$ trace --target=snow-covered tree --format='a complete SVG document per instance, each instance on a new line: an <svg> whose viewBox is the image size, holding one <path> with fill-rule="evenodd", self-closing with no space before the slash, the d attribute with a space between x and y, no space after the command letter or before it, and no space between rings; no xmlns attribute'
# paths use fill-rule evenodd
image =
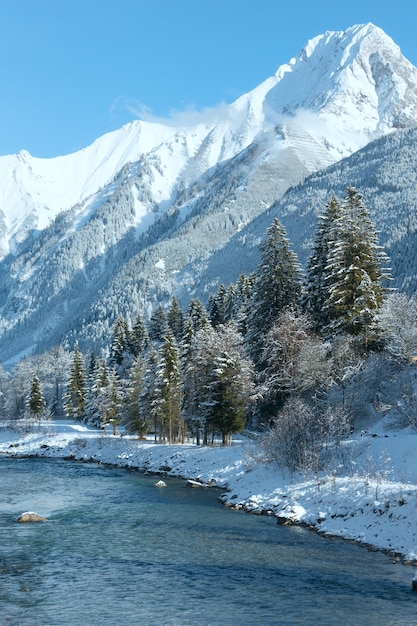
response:
<svg viewBox="0 0 417 626"><path fill-rule="evenodd" d="M36 372L39 377L39 379L45 404L50 414L56 417L62 417L64 413L62 401L68 374L71 356L61 345L55 345L44 353L36 357Z"/></svg>
<svg viewBox="0 0 417 626"><path fill-rule="evenodd" d="M174 337L170 330L168 330L160 347L158 355L158 365L156 373L154 401L154 406L157 411L159 419L159 431L161 439L166 440L170 443L176 442L180 442L184 440L184 426L181 414L181 396L182 392L181 385L180 357L178 348Z"/></svg>
<svg viewBox="0 0 417 626"><path fill-rule="evenodd" d="M396 360L402 363L410 363L413 358L417 356L417 294L409 296L403 293L393 293L388 295L380 311L379 320L379 324L385 340L385 348L389 355Z"/></svg>
<svg viewBox="0 0 417 626"><path fill-rule="evenodd" d="M245 337L248 329L248 319L254 279L252 275L248 276L241 274L234 288L233 319L240 333Z"/></svg>
<svg viewBox="0 0 417 626"><path fill-rule="evenodd" d="M45 402L41 390L40 384L39 377L35 374L32 380L30 392L28 399L28 408L31 415L38 419L42 416L45 410Z"/></svg>
<svg viewBox="0 0 417 626"><path fill-rule="evenodd" d="M6 420L7 414L7 400L8 390L10 390L9 383L9 375L4 368L0 364L0 421Z"/></svg>
<svg viewBox="0 0 417 626"><path fill-rule="evenodd" d="M199 330L209 323L208 314L202 302L198 299L194 299L190 301L187 312L187 319L192 323L190 327L193 335Z"/></svg>
<svg viewBox="0 0 417 626"><path fill-rule="evenodd" d="M216 432L220 433L224 444L230 443L232 434L243 429L245 423L246 409L252 386L252 363L245 357L242 336L232 323L227 325L206 326L197 332L193 340L188 361L186 366L184 388L184 411L189 421L195 425L194 431L202 429L203 433L204 443L208 443L210 435L213 436Z"/></svg>
<svg viewBox="0 0 417 626"><path fill-rule="evenodd" d="M301 270L295 253L290 249L290 245L284 228L276 217L271 226L267 229L266 238L261 247L261 261L255 273L248 323L248 330L247 337L249 344L250 355L258 369L262 369L262 361L263 339L285 307L297 304L301 293Z"/></svg>
<svg viewBox="0 0 417 626"><path fill-rule="evenodd" d="M157 440L159 424L160 420L163 419L163 413L157 397L157 384L156 386L158 363L158 355L155 349L151 347L146 356L145 369L142 381L142 385L139 396L139 405L141 414L151 421L153 426L153 430L156 442Z"/></svg>
<svg viewBox="0 0 417 626"><path fill-rule="evenodd" d="M127 322L122 316L119 316L114 324L110 341L110 349L109 362L111 366L115 367L120 375L124 374L130 363L130 358L129 343L130 335Z"/></svg>
<svg viewBox="0 0 417 626"><path fill-rule="evenodd" d="M113 434L117 433L117 424L120 420L120 413L122 397L120 380L114 367L108 368L105 359L101 359L97 365L93 374L93 378L88 396L88 403L86 407L86 412L91 423L102 428L105 434L107 433L107 427L110 423L113 429Z"/></svg>
<svg viewBox="0 0 417 626"><path fill-rule="evenodd" d="M136 358L130 370L126 385L123 406L123 424L128 432L132 434L137 434L141 439L149 431L151 422L149 413L144 411L144 407L140 400L141 395L144 387L144 377L146 369L146 364L143 356L139 354Z"/></svg>
<svg viewBox="0 0 417 626"><path fill-rule="evenodd" d="M170 305L167 312L167 322L170 329L178 344L182 341L183 336L184 332L184 315L177 298L173 297L171 300Z"/></svg>
<svg viewBox="0 0 417 626"><path fill-rule="evenodd" d="M345 333L360 337L362 343L365 347L379 336L376 327L377 316L387 290L383 286L383 280L389 278L389 273L386 267L386 256L378 244L377 232L369 217L369 212L363 203L362 195L350 186L341 208L340 216L335 220L331 235L333 246L328 252L327 265L325 270L328 298L323 307L326 319L325 330L326 335Z"/></svg>
<svg viewBox="0 0 417 626"><path fill-rule="evenodd" d="M211 296L209 300L208 310L210 322L214 327L220 324L224 324L230 320L230 301L228 298L228 294L225 285L221 284L218 289L216 296Z"/></svg>
<svg viewBox="0 0 417 626"><path fill-rule="evenodd" d="M288 307L281 312L276 322L266 335L264 343L264 351L262 357L265 367L261 375L260 395L270 403L270 409L280 405L287 396L304 393L309 390L316 390L322 386L329 385L331 380L330 367L330 362L328 358L328 346L316 335L312 331L311 319L306 313L301 313L292 307Z"/></svg>
<svg viewBox="0 0 417 626"><path fill-rule="evenodd" d="M143 322L140 314L137 314L136 318L130 331L128 334L128 348L130 352L135 358L143 352L147 345L148 338L146 329Z"/></svg>
<svg viewBox="0 0 417 626"><path fill-rule="evenodd" d="M166 314L161 304L158 304L152 314L149 321L148 327L148 331L149 339L153 342L158 343L163 341L168 327Z"/></svg>
<svg viewBox="0 0 417 626"><path fill-rule="evenodd" d="M74 347L68 380L66 392L64 396L64 409L67 416L72 419L80 421L84 418L86 399L86 375L83 357L79 350L77 342Z"/></svg>
<svg viewBox="0 0 417 626"><path fill-rule="evenodd" d="M337 231L335 226L341 216L341 211L340 202L334 194L325 206L323 214L319 217L313 250L307 266L306 287L302 299L303 307L307 310L315 325L315 329L319 331L326 325L325 306L329 296L327 274L327 269L329 255L335 245L334 236Z"/></svg>

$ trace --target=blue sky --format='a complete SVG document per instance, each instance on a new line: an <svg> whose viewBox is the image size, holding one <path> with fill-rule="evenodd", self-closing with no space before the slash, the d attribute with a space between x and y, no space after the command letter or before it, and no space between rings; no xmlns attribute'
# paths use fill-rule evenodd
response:
<svg viewBox="0 0 417 626"><path fill-rule="evenodd" d="M309 39L328 30L343 30L355 24L371 22L380 27L399 45L403 54L417 66L417 4L408 0L387 1L355 0L339 3L334 0L285 0L91 0L0 0L0 63L2 94L0 101L0 155L16 153L23 148L39 158L57 156L83 148L100 136L144 114L165 118L179 111L203 110L223 102L229 103L256 86L299 52Z"/></svg>

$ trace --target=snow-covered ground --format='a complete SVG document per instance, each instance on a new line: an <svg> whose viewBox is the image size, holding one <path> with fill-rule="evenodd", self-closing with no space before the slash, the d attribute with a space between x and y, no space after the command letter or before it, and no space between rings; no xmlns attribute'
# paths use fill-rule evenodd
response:
<svg viewBox="0 0 417 626"><path fill-rule="evenodd" d="M156 444L151 441L142 441L126 436L104 436L102 432L66 420L42 426L40 432L24 435L5 429L0 429L0 453L11 455L29 455L72 458L83 461L92 461L196 480L205 483L211 482L224 490L221 497L225 504L254 512L268 512L291 522L307 524L322 533L358 541L378 549L390 551L394 557L417 565L417 434L413 430L386 434L382 429L356 436L346 443L348 461L334 471L316 475L287 475L272 463L262 463L256 441L239 436L231 447Z"/></svg>

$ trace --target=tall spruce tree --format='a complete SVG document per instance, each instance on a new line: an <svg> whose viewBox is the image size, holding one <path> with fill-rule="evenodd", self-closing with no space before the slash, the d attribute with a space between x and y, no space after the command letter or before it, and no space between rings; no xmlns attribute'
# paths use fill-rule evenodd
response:
<svg viewBox="0 0 417 626"><path fill-rule="evenodd" d="M202 302L198 299L194 299L190 301L190 303L187 312L187 320L191 321L191 326L186 329L190 328L192 333L194 334L209 323L209 319L208 314Z"/></svg>
<svg viewBox="0 0 417 626"><path fill-rule="evenodd" d="M328 321L326 317L327 310L325 306L329 296L328 287L328 279L327 268L329 255L335 244L334 239L336 232L336 224L341 216L341 211L340 202L334 194L325 206L323 214L319 217L313 251L308 263L305 289L302 300L303 307L309 314L314 324L315 330L319 332L325 327Z"/></svg>
<svg viewBox="0 0 417 626"><path fill-rule="evenodd" d="M64 398L64 408L66 415L70 418L81 421L84 417L86 398L86 377L84 361L76 342L74 348L72 362L70 369L69 377L67 383L67 389Z"/></svg>
<svg viewBox="0 0 417 626"><path fill-rule="evenodd" d="M116 366L121 366L123 362L127 350L128 332L128 326L126 320L121 316L119 316L114 324L110 344L110 355L109 360L111 365Z"/></svg>
<svg viewBox="0 0 417 626"><path fill-rule="evenodd" d="M184 441L184 427L181 415L181 394L182 396L181 383L180 360L178 347L172 332L168 329L166 333L162 344L159 351L159 364L157 370L157 378L155 382L155 401L158 405L159 411L159 421L160 437L164 440L168 440L169 443Z"/></svg>
<svg viewBox="0 0 417 626"><path fill-rule="evenodd" d="M42 395L40 384L39 377L35 374L32 380L31 388L29 397L28 402L28 406L30 413L39 419L44 412L45 408L45 402Z"/></svg>
<svg viewBox="0 0 417 626"><path fill-rule="evenodd" d="M146 329L143 323L141 315L138 313L134 323L128 335L128 347L130 352L136 359L143 351L146 347L148 338Z"/></svg>
<svg viewBox="0 0 417 626"><path fill-rule="evenodd" d="M298 304L300 299L301 291L301 269L296 255L291 249L284 227L276 217L266 232L266 237L260 249L261 255L261 261L255 273L252 295L250 304L251 308L249 316L247 338L249 346L249 353L257 368L262 369L262 362L263 339L278 317L280 313L285 307Z"/></svg>
<svg viewBox="0 0 417 626"><path fill-rule="evenodd" d="M184 315L177 298L173 297L167 312L167 323L177 342L180 343L182 340L184 332Z"/></svg>
<svg viewBox="0 0 417 626"><path fill-rule="evenodd" d="M140 401L140 397L144 387L144 377L146 369L145 359L140 353L136 358L129 372L129 376L127 381L123 405L123 424L128 432L132 434L137 434L139 438L143 438L150 428L150 417L148 412L144 411Z"/></svg>
<svg viewBox="0 0 417 626"><path fill-rule="evenodd" d="M219 287L216 295L210 297L208 309L210 322L214 327L220 324L224 324L227 320L227 304L228 306L227 292L223 283Z"/></svg>
<svg viewBox="0 0 417 626"><path fill-rule="evenodd" d="M332 247L328 249L327 264L325 270L327 298L324 304L325 321L324 330L328 336L345 333L360 337L365 348L379 336L376 327L377 316L387 291L383 286L383 280L389 278L386 255L378 244L378 236L374 225L371 221L368 209L364 205L361 194L353 188L349 187L339 215L334 221L334 225L331 231Z"/></svg>
<svg viewBox="0 0 417 626"><path fill-rule="evenodd" d="M148 333L149 339L153 342L158 343L163 342L168 326L166 314L161 304L158 304L152 314L149 321L148 328Z"/></svg>
<svg viewBox="0 0 417 626"><path fill-rule="evenodd" d="M142 415L146 415L148 419L152 422L155 441L157 440L160 422L163 418L163 409L159 402L159 394L156 383L158 370L158 354L152 346L146 355L145 367L142 380L141 388L138 401Z"/></svg>

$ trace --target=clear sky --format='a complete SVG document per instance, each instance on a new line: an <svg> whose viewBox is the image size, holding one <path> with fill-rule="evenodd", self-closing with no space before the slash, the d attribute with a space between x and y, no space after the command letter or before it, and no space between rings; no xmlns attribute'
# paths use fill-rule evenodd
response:
<svg viewBox="0 0 417 626"><path fill-rule="evenodd" d="M2 95L0 99L0 155L16 153L23 148L38 157L58 156L83 148L100 136L134 119L148 115L166 118L180 111L200 111L223 102L230 103L274 73L278 67L298 54L309 39L328 30L344 30L350 26L370 22L382 28L400 47L404 55L417 67L417 4L412 0L295 0L91 0L0 0L0 60Z"/></svg>

